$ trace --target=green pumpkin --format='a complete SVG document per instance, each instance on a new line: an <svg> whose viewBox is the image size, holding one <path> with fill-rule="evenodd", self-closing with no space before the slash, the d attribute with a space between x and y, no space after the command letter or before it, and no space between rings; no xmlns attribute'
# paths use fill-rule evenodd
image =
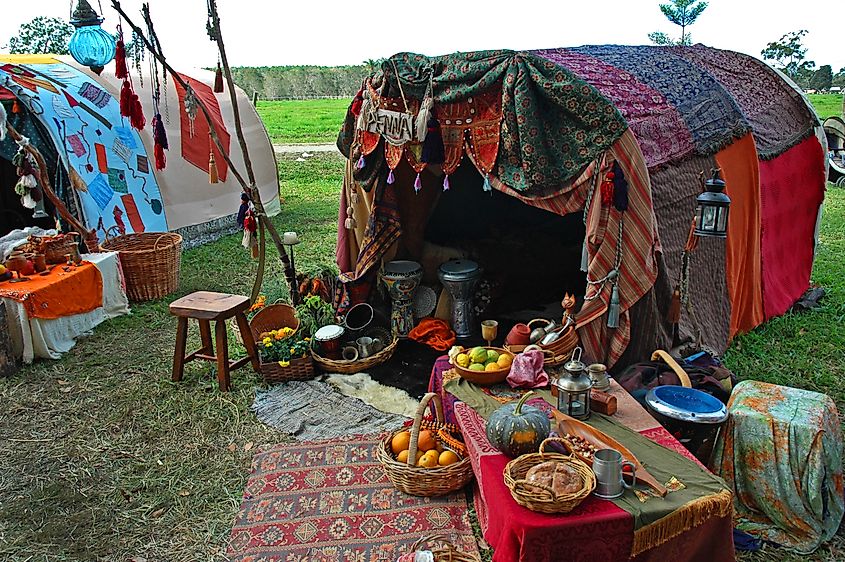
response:
<svg viewBox="0 0 845 562"><path fill-rule="evenodd" d="M511 402L500 407L490 415L486 425L486 435L493 446L510 457L516 457L528 453L537 452L540 445L550 434L550 423L546 413L535 407L524 404L534 393L529 391L516 403Z"/></svg>

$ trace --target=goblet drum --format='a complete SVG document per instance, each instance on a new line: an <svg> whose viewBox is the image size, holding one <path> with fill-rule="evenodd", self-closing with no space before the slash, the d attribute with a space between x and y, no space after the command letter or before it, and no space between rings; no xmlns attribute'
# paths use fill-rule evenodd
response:
<svg viewBox="0 0 845 562"><path fill-rule="evenodd" d="M445 289L449 291L452 298L451 321L451 326L458 339L470 338L473 334L475 323L472 300L477 285L483 272L476 262L468 260L451 260L440 265L438 276Z"/></svg>
<svg viewBox="0 0 845 562"><path fill-rule="evenodd" d="M401 339L406 339L414 324L413 307L415 292L421 281L423 273L422 266L417 262L406 260L390 261L385 265L381 276L392 302L391 317L391 324L393 335Z"/></svg>

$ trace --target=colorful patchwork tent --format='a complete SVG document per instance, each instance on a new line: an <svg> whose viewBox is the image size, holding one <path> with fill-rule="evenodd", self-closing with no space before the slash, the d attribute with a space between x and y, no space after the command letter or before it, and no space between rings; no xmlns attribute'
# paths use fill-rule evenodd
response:
<svg viewBox="0 0 845 562"><path fill-rule="evenodd" d="M590 359L623 365L646 357L652 350L686 342L723 352L731 338L787 311L808 287L813 263L814 235L825 190L824 144L817 117L799 92L770 67L747 55L697 45L689 47L590 46L525 52L489 51L434 57L403 53L393 56L370 78L350 108L337 144L349 160L341 200L337 259L344 288L338 296L341 308L366 296L382 261L396 256L424 261L432 241L472 257L484 254L483 241L466 244L475 231L485 231L502 252L509 244L517 249L507 258L517 264L521 254L533 254L543 261L498 268L496 259L478 260L512 291L517 279L527 279L522 291L539 291L545 278L560 277L558 292L577 287L584 300L577 317L580 338ZM702 179L719 167L731 200L727 240L689 236ZM582 268L580 287L561 279ZM607 318L618 295L619 324ZM575 243L575 252L557 242L563 238ZM543 210L530 215L526 207Z"/></svg>
<svg viewBox="0 0 845 562"><path fill-rule="evenodd" d="M151 231L177 231L185 237L187 244L203 242L221 232L234 230L241 190L216 147L212 152L208 125L201 113L192 121L185 110L185 91L173 84L172 78L162 83L160 109L169 143L164 170L155 167L153 129L153 83L147 69L140 77L136 69L132 73L133 87L143 107L147 125L137 131L120 112L121 81L115 78L113 68L106 68L99 77L69 58L46 55L0 55L0 99L11 124L29 138L45 156L55 189L87 227L97 230L101 240L108 229L112 234ZM274 154L263 124L245 94L238 89L239 108L258 186L268 213L279 212L278 179ZM211 110L213 124L233 162L243 170L243 155L237 142L233 142L233 112L228 92L219 94L212 92L213 72L193 71L194 78L183 76L191 85L195 93ZM0 161L6 161L4 184L16 146L9 137L0 144ZM209 184L209 159L214 152L220 182ZM27 221L32 212L19 207L17 217ZM5 206L20 206L4 192ZM7 221L6 229L19 226Z"/></svg>

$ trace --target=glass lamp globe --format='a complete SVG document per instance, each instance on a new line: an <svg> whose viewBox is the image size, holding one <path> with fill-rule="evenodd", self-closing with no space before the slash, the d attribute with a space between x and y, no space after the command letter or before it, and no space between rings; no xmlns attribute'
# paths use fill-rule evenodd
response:
<svg viewBox="0 0 845 562"><path fill-rule="evenodd" d="M103 69L115 56L116 46L115 39L107 32L101 28L102 18L97 14L86 0L79 0L70 22L76 27L68 45L71 56L79 63L92 69L98 75Z"/></svg>

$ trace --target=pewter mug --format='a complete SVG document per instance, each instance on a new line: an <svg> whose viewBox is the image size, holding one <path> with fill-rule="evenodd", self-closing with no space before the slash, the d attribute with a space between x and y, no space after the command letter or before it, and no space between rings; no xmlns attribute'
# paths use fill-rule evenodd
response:
<svg viewBox="0 0 845 562"><path fill-rule="evenodd" d="M605 499L613 499L621 496L626 488L634 488L636 466L631 462L623 460L622 454L614 449L601 449L594 454L593 463L593 470L597 480L594 494L598 497ZM632 485L625 482L623 476L624 467L630 467L632 476Z"/></svg>

